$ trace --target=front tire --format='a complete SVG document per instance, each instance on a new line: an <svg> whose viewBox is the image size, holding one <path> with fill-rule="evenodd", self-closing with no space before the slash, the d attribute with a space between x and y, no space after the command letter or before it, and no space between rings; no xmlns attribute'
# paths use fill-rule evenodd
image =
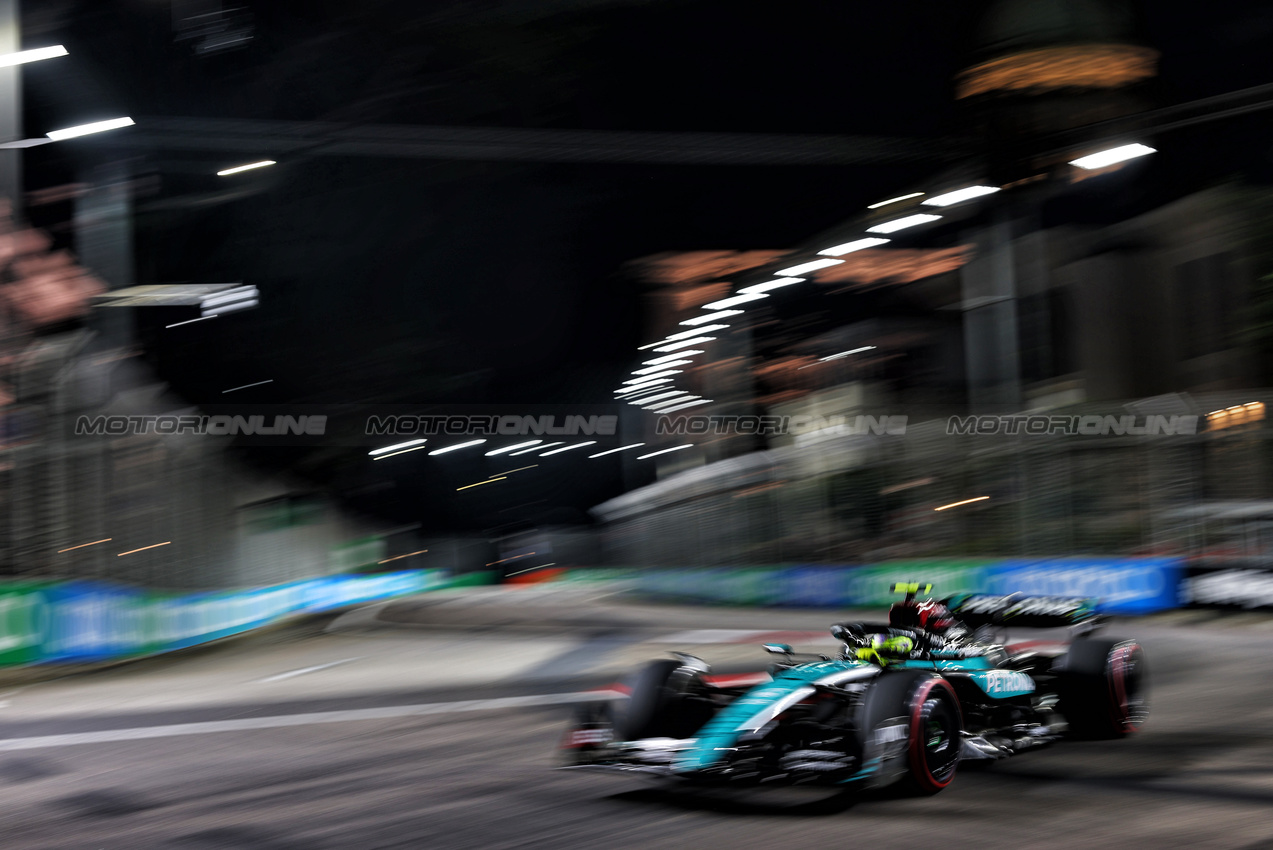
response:
<svg viewBox="0 0 1273 850"><path fill-rule="evenodd" d="M632 679L628 699L615 702L611 708L615 734L618 739L628 741L659 737L685 738L693 735L712 715L711 705L699 693L703 687L698 672L675 660L668 659L650 662Z"/></svg>
<svg viewBox="0 0 1273 850"><path fill-rule="evenodd" d="M901 778L902 785L913 793L931 795L943 790L953 779L959 763L962 743L962 717L957 696L945 678L923 671L890 671L882 674L866 695L859 723L864 745L881 736L881 730L905 729L904 769ZM901 733L884 731L883 736L889 738L898 737Z"/></svg>

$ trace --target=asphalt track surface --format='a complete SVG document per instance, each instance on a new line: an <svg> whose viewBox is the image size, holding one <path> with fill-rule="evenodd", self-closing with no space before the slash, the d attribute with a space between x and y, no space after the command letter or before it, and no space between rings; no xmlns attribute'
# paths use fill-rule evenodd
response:
<svg viewBox="0 0 1273 850"><path fill-rule="evenodd" d="M1266 623L1119 623L1119 633L1135 633L1147 650L1154 680L1152 722L1134 739L1107 743L1067 742L979 770L962 770L952 785L934 798L914 799L883 793L825 800L796 797L687 794L628 778L555 770L555 748L573 701L613 681L617 671L667 648L659 641L686 628L811 630L838 617L830 613L612 608L593 617L574 615L538 633L521 625L553 621L554 612L489 616L477 605L465 616L435 617L408 604L398 619L432 621L427 628L381 625L369 617L338 630L294 629L185 655L0 693L0 846L7 848L587 848L790 847L1273 847L1273 631ZM697 651L731 669L764 665L764 655L746 644L706 643Z"/></svg>

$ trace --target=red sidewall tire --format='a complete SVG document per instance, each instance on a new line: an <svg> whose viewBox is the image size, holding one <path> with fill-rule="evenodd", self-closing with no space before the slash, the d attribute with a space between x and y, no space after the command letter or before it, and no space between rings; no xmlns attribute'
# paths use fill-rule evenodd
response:
<svg viewBox="0 0 1273 850"><path fill-rule="evenodd" d="M1060 698L1059 710L1069 724L1071 732L1078 737L1098 739L1121 738L1138 731L1147 717L1147 670L1144 650L1136 641L1123 639L1101 639L1079 638L1072 643L1059 668L1060 676L1057 685Z"/></svg>
<svg viewBox="0 0 1273 850"><path fill-rule="evenodd" d="M928 765L924 750L923 708L933 690L943 690L954 707L958 726L957 733L963 729L962 714L958 699L952 687L942 678L935 677L922 682L911 697L910 706L911 717L908 756L911 776L918 789L926 793L935 793L947 787L953 779L956 772L954 767L944 779L934 776ZM957 734L951 745L958 747L962 744Z"/></svg>
<svg viewBox="0 0 1273 850"><path fill-rule="evenodd" d="M1108 674L1109 678L1111 720L1115 735L1123 736L1137 732L1140 726L1132 717L1126 682L1128 662L1132 656L1142 652L1138 644L1130 642L1117 645L1110 653Z"/></svg>

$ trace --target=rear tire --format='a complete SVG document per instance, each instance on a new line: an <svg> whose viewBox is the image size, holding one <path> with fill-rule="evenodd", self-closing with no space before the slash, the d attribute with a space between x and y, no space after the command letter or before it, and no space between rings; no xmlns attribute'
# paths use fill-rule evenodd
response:
<svg viewBox="0 0 1273 850"><path fill-rule="evenodd" d="M1081 737L1103 739L1124 737L1138 730L1146 718L1148 710L1147 691L1147 672L1143 649L1133 640L1079 638L1073 642L1058 666L1060 703L1058 707L1069 724L1072 733Z"/></svg>
<svg viewBox="0 0 1273 850"><path fill-rule="evenodd" d="M905 719L907 738L905 754L906 769L901 781L904 789L916 794L931 795L943 790L953 779L959 762L962 743L962 717L957 696L945 678L923 671L884 672L866 694L859 723L863 736L874 736L878 726L891 718Z"/></svg>

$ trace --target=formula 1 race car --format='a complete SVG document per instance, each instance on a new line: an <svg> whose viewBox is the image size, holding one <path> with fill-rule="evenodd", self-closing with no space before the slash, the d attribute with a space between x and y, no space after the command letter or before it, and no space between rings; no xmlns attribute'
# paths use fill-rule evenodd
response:
<svg viewBox="0 0 1273 850"><path fill-rule="evenodd" d="M716 785L809 784L870 788L901 781L917 793L934 794L949 785L961 760L996 760L1069 736L1117 739L1138 729L1147 717L1145 654L1135 641L1094 637L1102 622L1090 601L1070 598L968 595L920 602L915 597L932 586L912 583L891 588L907 595L890 608L888 623L847 623L831 626L831 634L843 643L840 657L800 660L786 644L767 644L764 649L780 658L765 675L714 677L706 662L686 654L650 663L630 681L626 698L582 705L562 744L567 767L632 772ZM1067 628L1066 640L1004 645L1007 628Z"/></svg>

